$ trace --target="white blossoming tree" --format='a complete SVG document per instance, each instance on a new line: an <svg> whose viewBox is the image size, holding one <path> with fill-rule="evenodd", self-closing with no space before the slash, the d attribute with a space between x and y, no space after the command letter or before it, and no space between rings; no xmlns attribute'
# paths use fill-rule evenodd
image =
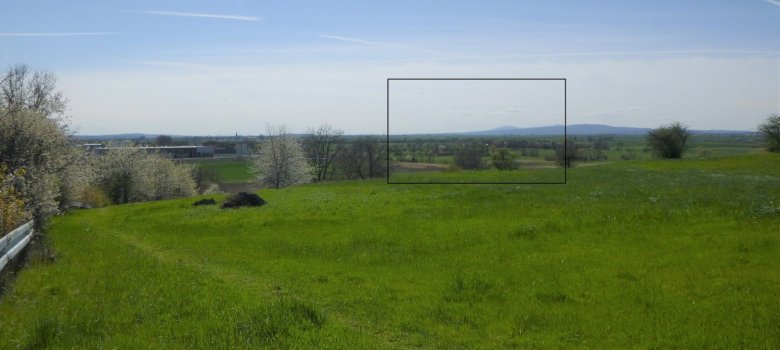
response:
<svg viewBox="0 0 780 350"><path fill-rule="evenodd" d="M264 185L276 188L281 188L296 184L306 183L312 181L313 175L313 170L306 160L301 144L289 133L284 125L274 126L268 125L267 130L267 137L261 145L260 151L253 155L252 163L253 169L257 175L257 179Z"/></svg>

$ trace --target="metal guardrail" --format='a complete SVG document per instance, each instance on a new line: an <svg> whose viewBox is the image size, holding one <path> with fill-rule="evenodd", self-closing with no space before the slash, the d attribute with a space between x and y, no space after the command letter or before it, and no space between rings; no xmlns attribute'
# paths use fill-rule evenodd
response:
<svg viewBox="0 0 780 350"><path fill-rule="evenodd" d="M0 272L5 267L7 263L17 255L31 241L33 234L33 221L29 221L15 229L0 239Z"/></svg>

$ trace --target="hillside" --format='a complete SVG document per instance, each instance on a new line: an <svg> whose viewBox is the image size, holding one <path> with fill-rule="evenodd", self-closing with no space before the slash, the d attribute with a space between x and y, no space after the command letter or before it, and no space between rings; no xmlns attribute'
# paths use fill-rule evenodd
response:
<svg viewBox="0 0 780 350"><path fill-rule="evenodd" d="M32 261L0 299L2 322L16 327L0 327L0 348L390 348L741 348L780 348L780 154L758 154L704 160L628 161L569 170L568 185L424 186L385 185L384 180L317 184L259 192L270 204L259 208L232 210L191 206L192 198L77 211L54 220L49 237L56 253L55 261Z"/></svg>

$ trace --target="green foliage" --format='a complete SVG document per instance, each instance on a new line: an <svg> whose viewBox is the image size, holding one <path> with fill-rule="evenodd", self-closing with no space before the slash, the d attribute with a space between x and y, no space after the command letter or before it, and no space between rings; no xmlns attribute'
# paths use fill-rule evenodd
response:
<svg viewBox="0 0 780 350"><path fill-rule="evenodd" d="M456 166L442 171L427 171L405 172L395 171L391 172L390 177L391 182L396 183L428 183L432 182L437 183L473 183L477 182L500 183L515 183L519 182L532 183L564 182L564 173L563 169L557 168L523 168L513 171L504 171L496 169L472 170L466 170L460 169Z"/></svg>
<svg viewBox="0 0 780 350"><path fill-rule="evenodd" d="M8 172L8 167L4 164L0 163L0 237L14 229L29 219L29 213L25 211L25 204L21 196L14 186L14 181L24 174L23 168L12 173Z"/></svg>
<svg viewBox="0 0 780 350"><path fill-rule="evenodd" d="M507 148L499 148L492 151L492 162L495 167L500 170L513 170L517 168L516 160L517 156Z"/></svg>
<svg viewBox="0 0 780 350"><path fill-rule="evenodd" d="M455 348L779 348L780 240L780 154L761 153L730 158L615 162L606 165L571 169L566 186L396 186L377 181L323 183L261 192L268 205L227 212L214 207L192 207L193 198L116 206L74 212L53 221L50 237L59 257L54 263L36 263L24 269L0 300L0 348Z"/></svg>
<svg viewBox="0 0 780 350"><path fill-rule="evenodd" d="M208 167L201 165L203 163L193 166L193 179L200 194L202 193L207 189L213 184L219 183L220 173L217 167Z"/></svg>
<svg viewBox="0 0 780 350"><path fill-rule="evenodd" d="M175 143L172 137L167 135L160 135L155 138L155 144L158 146L171 146Z"/></svg>
<svg viewBox="0 0 780 350"><path fill-rule="evenodd" d="M767 119L764 123L760 125L758 129L763 135L765 139L766 144L766 148L770 151L775 152L780 152L780 115L772 114Z"/></svg>
<svg viewBox="0 0 780 350"><path fill-rule="evenodd" d="M578 146L574 140L569 139L565 143L561 143L556 145L555 152L555 160L558 165L562 167L569 168L574 167L574 162L577 158L577 154Z"/></svg>
<svg viewBox="0 0 780 350"><path fill-rule="evenodd" d="M111 201L104 191L98 187L94 185L90 185L85 188L82 193L80 197L80 201L89 206L93 207L98 208L110 205Z"/></svg>
<svg viewBox="0 0 780 350"><path fill-rule="evenodd" d="M677 121L667 126L663 126L649 132L647 138L649 146L652 150L655 156L662 158L666 158L677 159L681 158L686 149L686 145L690 138L690 134L684 126Z"/></svg>
<svg viewBox="0 0 780 350"><path fill-rule="evenodd" d="M484 163L482 158L485 151L485 146L480 143L473 142L461 145L455 149L453 153L454 157L454 164L463 169L469 170L476 169L484 168Z"/></svg>

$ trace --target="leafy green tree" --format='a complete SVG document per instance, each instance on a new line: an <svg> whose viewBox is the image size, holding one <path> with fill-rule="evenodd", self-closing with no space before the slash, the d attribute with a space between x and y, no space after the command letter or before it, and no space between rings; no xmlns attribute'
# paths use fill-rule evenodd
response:
<svg viewBox="0 0 780 350"><path fill-rule="evenodd" d="M454 152L454 161L456 165L463 169L481 169L484 165L482 159L484 151L483 146L479 143L470 143L457 148Z"/></svg>
<svg viewBox="0 0 780 350"><path fill-rule="evenodd" d="M687 128L677 121L669 125L660 127L649 132L647 138L650 149L653 151L654 155L660 158L677 159L681 158L686 148L687 143L691 136Z"/></svg>
<svg viewBox="0 0 780 350"><path fill-rule="evenodd" d="M569 168L574 167L574 161L577 155L578 146L573 139L569 139L564 143L560 143L555 146L555 160L558 165L562 167Z"/></svg>
<svg viewBox="0 0 780 350"><path fill-rule="evenodd" d="M772 114L767 119L764 123L759 126L758 130L764 135L766 143L767 150L774 152L780 152L780 115Z"/></svg>
<svg viewBox="0 0 780 350"><path fill-rule="evenodd" d="M172 137L167 135L160 135L155 138L155 144L158 146L170 146L174 145L174 141Z"/></svg>
<svg viewBox="0 0 780 350"><path fill-rule="evenodd" d="M517 156L507 148L499 148L493 151L492 158L492 162L495 167L500 170L513 170L517 168L516 160Z"/></svg>

